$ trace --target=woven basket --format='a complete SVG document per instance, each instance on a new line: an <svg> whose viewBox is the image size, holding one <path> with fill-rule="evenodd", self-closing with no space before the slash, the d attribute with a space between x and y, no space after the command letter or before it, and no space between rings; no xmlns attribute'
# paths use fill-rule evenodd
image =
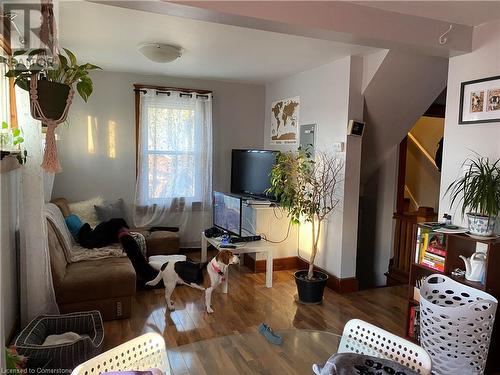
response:
<svg viewBox="0 0 500 375"><path fill-rule="evenodd" d="M420 338L422 347L428 352L432 359L433 365L433 372L437 374L482 374L485 368L498 301L492 296L487 293L460 283L442 275L436 274L428 276L420 290Z"/></svg>

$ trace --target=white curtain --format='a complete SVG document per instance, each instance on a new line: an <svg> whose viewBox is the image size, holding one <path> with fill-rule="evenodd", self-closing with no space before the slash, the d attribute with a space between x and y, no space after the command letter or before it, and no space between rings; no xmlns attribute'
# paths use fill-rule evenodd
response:
<svg viewBox="0 0 500 375"><path fill-rule="evenodd" d="M19 124L23 131L25 140L23 146L28 153L27 163L23 166L21 177L20 212L19 226L20 230L20 267L21 321L23 326L36 316L43 313L57 313L58 310L53 289L49 255L46 222L44 214L44 181L41 167L42 157L42 138L41 123L31 118L29 110L29 97L26 91L16 88L16 94Z"/></svg>
<svg viewBox="0 0 500 375"><path fill-rule="evenodd" d="M154 90L146 90L141 94L139 139L138 143L138 162L134 214L134 223L136 227L165 226L176 226L180 228L180 240L183 247L199 246L201 230L211 225L212 174L212 94L203 95L182 93L177 91L161 92Z"/></svg>

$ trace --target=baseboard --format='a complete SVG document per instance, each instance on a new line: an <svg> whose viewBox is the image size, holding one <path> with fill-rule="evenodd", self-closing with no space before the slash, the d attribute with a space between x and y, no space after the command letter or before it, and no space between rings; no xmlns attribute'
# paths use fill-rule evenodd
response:
<svg viewBox="0 0 500 375"><path fill-rule="evenodd" d="M314 266L315 269L325 273L329 276L327 283L327 287L338 293L343 294L355 292L359 290L359 283L356 277L346 278L339 278L318 267ZM286 270L307 269L309 265L307 261L297 256L292 257L280 258L273 259L273 270ZM243 260L243 264L249 268L253 272L258 273L265 272L266 268L266 260L257 260L246 253Z"/></svg>
<svg viewBox="0 0 500 375"><path fill-rule="evenodd" d="M355 292L359 290L359 285L358 281L356 277L346 278L339 278L333 275L319 267L315 266L314 269L322 272L328 275L327 287L331 289L340 294L343 294ZM301 268L307 269L309 265L307 261L297 256L299 265L300 269Z"/></svg>
<svg viewBox="0 0 500 375"><path fill-rule="evenodd" d="M298 268L298 257L294 256L292 257L279 258L273 259L273 271L289 270L293 270ZM253 273L261 273L266 271L266 260L257 260L248 254L244 254L243 260L243 264L250 269Z"/></svg>

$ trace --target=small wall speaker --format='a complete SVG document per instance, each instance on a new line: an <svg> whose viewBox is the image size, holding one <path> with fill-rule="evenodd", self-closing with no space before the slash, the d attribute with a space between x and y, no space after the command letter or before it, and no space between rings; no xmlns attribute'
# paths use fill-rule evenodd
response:
<svg viewBox="0 0 500 375"><path fill-rule="evenodd" d="M365 126L365 122L350 120L348 125L347 134L349 135L353 135L357 136L362 137L364 130Z"/></svg>

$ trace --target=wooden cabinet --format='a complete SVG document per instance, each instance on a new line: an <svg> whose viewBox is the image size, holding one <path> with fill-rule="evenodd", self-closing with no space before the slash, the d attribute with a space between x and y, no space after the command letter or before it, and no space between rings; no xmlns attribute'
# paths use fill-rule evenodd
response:
<svg viewBox="0 0 500 375"><path fill-rule="evenodd" d="M411 335L412 330L410 327L412 311L412 307L418 306L419 302L414 297L414 288L419 280L423 277L433 274L444 274L463 284L485 291L493 296L500 301L500 239L492 240L477 240L465 234L460 234L438 233L444 237L444 244L443 248L446 253L444 256L444 269L440 271L430 268L425 265L419 263L419 256L423 238L425 234L432 235L437 234L432 229L423 224L415 224L413 232L414 236L413 240L409 282L408 308L407 315L407 338L413 341L419 341ZM462 255L468 258L476 251L482 251L486 253L486 268L484 282L472 282L467 280L463 277L456 277L451 275L452 271L458 268L465 270L464 262L458 257ZM500 361L493 360L493 358L500 358L500 311L497 310L496 320L491 341L487 367L487 373L494 371L500 371Z"/></svg>

